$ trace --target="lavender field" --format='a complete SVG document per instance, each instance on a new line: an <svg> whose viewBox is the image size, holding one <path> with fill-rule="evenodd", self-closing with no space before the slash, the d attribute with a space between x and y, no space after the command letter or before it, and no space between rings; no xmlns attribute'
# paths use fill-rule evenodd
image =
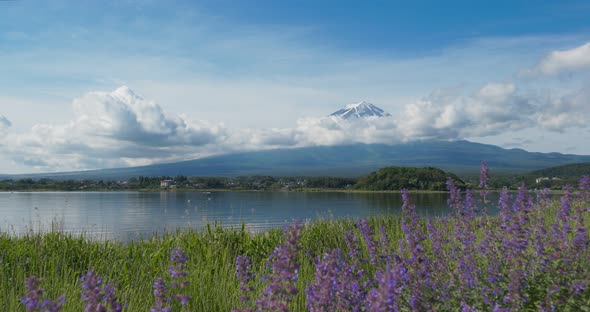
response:
<svg viewBox="0 0 590 312"><path fill-rule="evenodd" d="M453 211L452 216L428 219L419 217L407 191L403 191L403 215L399 217L378 217L366 220L319 221L303 225L296 222L283 231L273 230L260 234L251 234L246 231L211 228L201 232L184 231L144 241L127 243L97 242L58 233L34 235L17 238L4 235L0 237L0 300L7 311L339 311L583 311L590 309L590 249L587 229L590 224L590 178L584 176L577 187L566 188L559 202L549 200L546 192L531 193L523 185L517 193L502 192L498 205L501 211L499 216L487 216L486 186L487 174L484 167L479 190L462 192L449 180L449 204Z"/></svg>

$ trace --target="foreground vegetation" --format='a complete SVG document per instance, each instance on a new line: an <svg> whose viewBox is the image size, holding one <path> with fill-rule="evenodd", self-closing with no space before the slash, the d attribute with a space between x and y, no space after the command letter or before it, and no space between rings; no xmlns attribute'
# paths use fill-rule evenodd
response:
<svg viewBox="0 0 590 312"><path fill-rule="evenodd" d="M86 307L86 311L104 311L178 311L283 310L300 311L353 311L440 310L449 311L570 310L590 310L590 250L587 229L590 224L590 179L584 177L578 190L566 189L560 203L550 203L542 193L532 197L523 186L514 199L504 190L499 204L500 216L486 216L485 193L460 192L449 179L450 203L455 212L451 217L425 220L417 217L408 193L404 192L403 217L382 217L356 222L349 220L315 222L301 227L296 223L284 231L276 230L252 235L243 229L229 230L207 228L200 232L186 230L143 241L126 243L98 242L61 233L33 234L17 237L0 235L0 301L5 311L37 311L47 297L44 310L81 311ZM487 177L483 171L482 190L486 187Z"/></svg>

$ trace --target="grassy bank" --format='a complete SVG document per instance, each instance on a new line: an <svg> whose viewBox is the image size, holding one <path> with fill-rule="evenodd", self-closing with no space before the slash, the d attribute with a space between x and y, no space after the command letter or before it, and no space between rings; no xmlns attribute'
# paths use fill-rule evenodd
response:
<svg viewBox="0 0 590 312"><path fill-rule="evenodd" d="M374 309L387 300L380 297L390 295L401 310L409 310L420 299L421 308L445 310L473 309L490 311L495 307L515 310L562 309L579 309L590 306L590 258L587 232L580 233L590 225L588 198L581 193L570 195L564 203L540 201L534 204L525 191L506 203L500 216L488 217L479 213L476 199L451 197L456 213L455 217L427 220L418 218L409 203L404 204L404 215L369 219L367 225L354 220L320 221L304 225L296 240L297 250L291 257L298 265L297 293L289 304L291 311L331 310L341 304L320 298L310 304L311 293L322 293L330 298L344 298L347 290L323 289L321 285L344 285L358 283L365 289L359 293L363 300L345 303L349 310L357 303ZM85 305L80 277L90 270L115 286L118 299L128 311L149 311L154 304L153 285L159 276L169 283L170 251L176 248L184 250L187 256L186 267L188 284L181 292L192 296L188 303L191 311L227 311L254 305L254 300L267 288L262 277L273 275L266 264L276 246L289 246L280 229L252 235L246 231L209 228L199 232L185 230L146 240L124 244L110 241L100 242L61 233L35 234L19 237L0 235L0 302L4 311L26 311L19 301L26 292L24 281L30 276L43 277L41 288L45 289L45 297L54 299L63 294L67 300L62 311L82 311ZM246 284L254 288L249 302L240 303L240 282L236 277L236 259L241 254L251 259L254 280ZM352 233L358 245L345 239L347 233ZM180 303L172 300L174 311L181 311ZM355 249L359 255L348 256ZM338 279L346 275L348 280Z"/></svg>
<svg viewBox="0 0 590 312"><path fill-rule="evenodd" d="M256 271L262 274L269 255L283 240L281 230L274 230L254 235L246 231L212 228L199 232L183 230L176 233L137 242L122 243L109 241L97 242L82 237L59 233L37 234L17 238L0 234L0 302L10 311L21 309L20 299L26 291L24 285L25 279L32 275L45 278L42 284L50 298L55 298L64 293L67 299L64 311L79 311L82 305L80 277L91 268L105 280L115 282L119 299L128 305L128 311L148 311L154 302L152 286L157 277L167 277L170 251L174 248L180 247L187 253L190 283L188 291L193 297L192 306L195 311L228 311L239 306L239 283L235 277L235 258L242 253L251 257ZM344 233L355 228L355 222L342 220L317 222L304 226L300 242L305 252L301 257L301 288L313 277L313 267L310 255L319 255L326 248L344 248ZM399 217L371 219L371 223L384 225L394 238L400 236ZM294 305L294 310L302 310L306 304L302 291Z"/></svg>

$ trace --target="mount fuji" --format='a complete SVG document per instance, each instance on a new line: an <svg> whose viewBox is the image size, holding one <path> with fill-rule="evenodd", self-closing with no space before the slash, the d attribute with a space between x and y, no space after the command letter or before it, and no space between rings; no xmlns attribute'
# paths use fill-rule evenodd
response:
<svg viewBox="0 0 590 312"><path fill-rule="evenodd" d="M536 153L518 149L504 149L496 146L464 141L421 141L394 145L374 144L361 144L330 146L317 146L287 149L279 149L227 154L179 162L133 167L57 173L14 175L0 175L0 179L45 178L64 180L71 179L104 179L111 180L142 176L239 176L260 175L283 176L362 176L385 166L410 166L421 167L432 166L461 175L478 175L480 167L480 160L485 160L495 174L512 175L532 170L573 163L590 162L590 156L561 154L557 153Z"/></svg>
<svg viewBox="0 0 590 312"><path fill-rule="evenodd" d="M590 162L590 155L575 155L555 153L542 153L530 152L520 149L505 149L497 146L466 141L450 141L428 140L394 144L366 144L358 143L345 145L323 146L312 146L231 153L178 162L155 164L146 166L38 174L4 175L0 174L0 179L45 178L65 180L70 179L104 179L111 180L142 176L237 176L260 175L283 176L361 176L385 166L411 166L420 167L431 166L462 175L478 175L480 168L480 160L485 160L495 174L511 175L554 166L575 163ZM392 116L371 103L361 102L356 104L350 104L326 117L340 121L349 122L366 120L370 122L378 118L386 118ZM122 96L130 95L125 90L121 90Z"/></svg>
<svg viewBox="0 0 590 312"><path fill-rule="evenodd" d="M363 101L361 102L347 105L343 108L335 112L330 115L331 116L339 117L346 120L363 118L374 117L390 117L391 115L380 108L368 102Z"/></svg>

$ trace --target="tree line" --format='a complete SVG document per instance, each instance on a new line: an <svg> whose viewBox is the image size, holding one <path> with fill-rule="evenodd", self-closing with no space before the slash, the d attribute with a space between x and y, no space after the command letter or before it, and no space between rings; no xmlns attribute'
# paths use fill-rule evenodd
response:
<svg viewBox="0 0 590 312"><path fill-rule="evenodd" d="M316 177L277 177L269 176L225 177L210 177L166 176L152 177L144 176L134 177L127 180L110 181L100 180L72 180L32 179L8 180L0 181L0 191L41 191L45 190L70 191L148 190L162 190L161 181L166 180L172 181L171 185L164 187L182 190L201 189L257 190L292 190L315 189L346 189L369 190L399 190L403 188L419 190L427 190L444 191L446 187L445 183L448 176L456 180L461 187L465 184L454 174L445 172L436 168L387 167L360 178L320 176Z"/></svg>

